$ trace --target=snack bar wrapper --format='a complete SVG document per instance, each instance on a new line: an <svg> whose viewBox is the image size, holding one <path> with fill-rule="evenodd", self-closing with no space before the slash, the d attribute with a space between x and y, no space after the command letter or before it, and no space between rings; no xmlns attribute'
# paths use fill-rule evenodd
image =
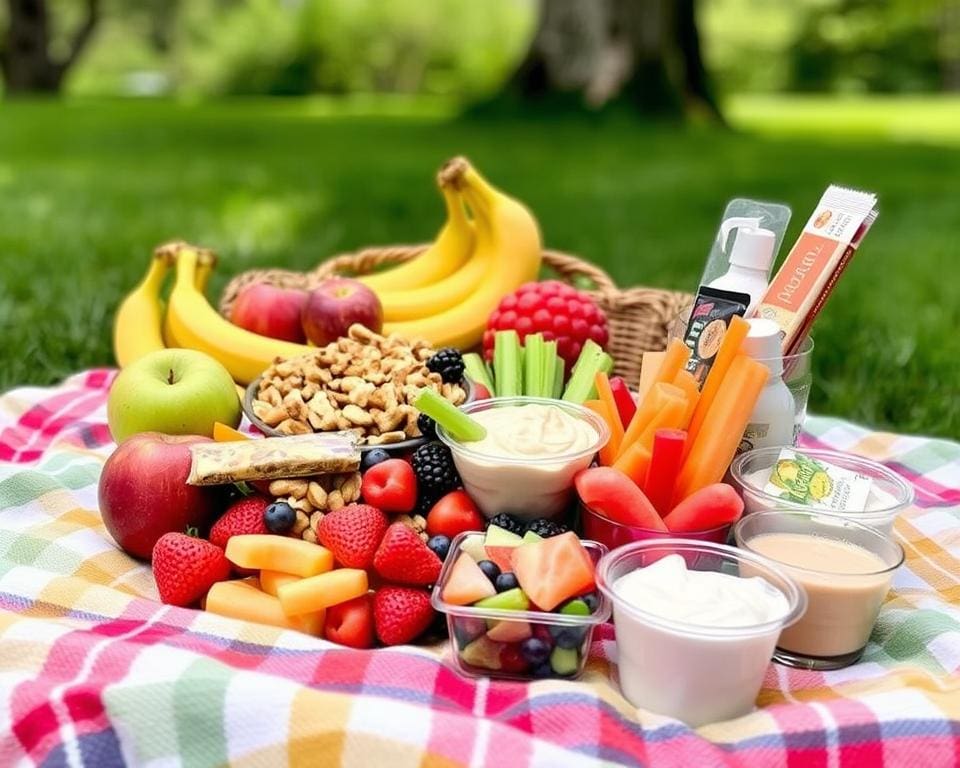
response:
<svg viewBox="0 0 960 768"><path fill-rule="evenodd" d="M352 472L359 469L360 457L356 434L347 431L330 433L256 439L244 441L199 443L191 446L192 464L187 483L193 485L220 485L246 481L282 479L314 476L319 474Z"/></svg>

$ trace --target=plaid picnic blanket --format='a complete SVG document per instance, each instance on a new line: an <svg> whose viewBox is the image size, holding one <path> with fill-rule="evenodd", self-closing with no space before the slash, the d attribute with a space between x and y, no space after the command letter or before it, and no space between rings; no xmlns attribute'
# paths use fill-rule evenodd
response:
<svg viewBox="0 0 960 768"><path fill-rule="evenodd" d="M805 443L857 452L885 462L914 482L918 504L898 521L897 532L908 554L862 662L846 670L824 674L770 665L755 713L695 730L628 705L616 688L616 645L609 625L597 633L585 676L580 682L548 681L523 684L464 679L452 671L445 647L354 651L295 633L158 604L149 568L128 558L112 544L97 513L96 489L99 470L111 447L103 410L112 371L98 369L75 376L54 389L20 388L0 398L0 765L182 766L373 765L436 767L473 764L559 766L629 765L860 766L885 764L952 765L960 763L960 444L872 432L834 419L810 418Z"/></svg>

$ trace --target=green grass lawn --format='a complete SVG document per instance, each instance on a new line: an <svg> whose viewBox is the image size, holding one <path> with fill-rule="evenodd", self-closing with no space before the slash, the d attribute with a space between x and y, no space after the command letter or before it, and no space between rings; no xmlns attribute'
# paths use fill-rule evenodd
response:
<svg viewBox="0 0 960 768"><path fill-rule="evenodd" d="M828 182L838 182L880 193L882 214L815 327L816 349L812 410L898 430L956 437L960 432L960 280L957 276L960 231L957 192L960 181L960 121L946 119L940 104L887 102L857 121L858 108L821 101L760 103L735 101L730 108L739 132L638 124L627 120L459 121L398 109L377 117L362 109L339 115L319 102L245 102L195 106L148 102L3 104L0 131L0 390L24 383L51 383L82 367L110 364L110 318L121 296L141 276L153 245L177 236L215 247L223 260L213 288L218 291L230 274L256 266L309 267L331 254L366 244L424 241L435 233L442 213L432 174L446 157L464 152L499 185L529 203L539 217L548 245L584 256L606 267L619 282L693 290L725 202L734 195L782 200L795 209L786 244L790 244ZM834 131L834 117L851 128Z"/></svg>

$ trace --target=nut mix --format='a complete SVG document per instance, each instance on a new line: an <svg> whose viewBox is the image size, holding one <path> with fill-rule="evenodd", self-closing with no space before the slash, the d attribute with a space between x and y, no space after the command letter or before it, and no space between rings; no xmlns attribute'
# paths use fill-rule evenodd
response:
<svg viewBox="0 0 960 768"><path fill-rule="evenodd" d="M385 337L354 323L346 336L303 356L273 363L263 374L257 398L253 401L253 413L265 424L286 435L349 429L357 434L362 445L377 445L397 442L422 435L417 424L418 410L412 405L421 387L429 386L454 405L465 402L467 392L458 384L444 383L440 374L429 370L426 363L435 351L425 340L409 341L395 334Z"/></svg>
<svg viewBox="0 0 960 768"><path fill-rule="evenodd" d="M296 521L289 534L316 543L317 526L326 512L335 510L359 499L361 487L361 477L359 472L344 473L319 475L314 477L273 480L269 485L269 495L277 501L283 501L290 505L296 513Z"/></svg>

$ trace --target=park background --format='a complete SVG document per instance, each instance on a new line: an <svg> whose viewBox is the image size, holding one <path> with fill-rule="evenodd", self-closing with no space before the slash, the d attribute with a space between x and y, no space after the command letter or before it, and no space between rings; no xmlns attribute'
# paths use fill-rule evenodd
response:
<svg viewBox="0 0 960 768"><path fill-rule="evenodd" d="M214 300L230 275L259 265L307 269L330 255L368 245L431 240L442 220L442 206L432 178L443 159L466 153L491 180L532 207L549 245L601 264L622 286L638 284L694 291L725 202L735 196L784 201L794 208L784 253L828 184L839 183L879 193L881 215L817 323L811 409L883 428L957 438L960 433L960 205L960 1L940 0L407 0L4 0L0 6L0 341L0 391L21 384L50 384L81 368L111 364L110 325L118 301L142 275L153 245L179 237L214 248L222 258L210 292Z"/></svg>

